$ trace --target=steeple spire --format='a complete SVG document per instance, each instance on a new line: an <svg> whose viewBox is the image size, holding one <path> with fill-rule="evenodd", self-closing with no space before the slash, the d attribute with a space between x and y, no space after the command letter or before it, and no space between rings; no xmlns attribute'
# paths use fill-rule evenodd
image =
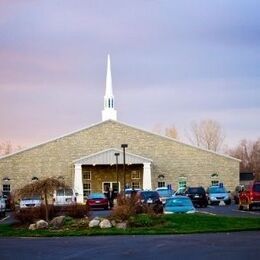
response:
<svg viewBox="0 0 260 260"><path fill-rule="evenodd" d="M111 64L110 66L110 56L108 53L107 64L106 85L106 87L104 99L104 109L102 112L102 121L108 120L110 119L117 120L117 112L114 108L114 99L112 85Z"/></svg>

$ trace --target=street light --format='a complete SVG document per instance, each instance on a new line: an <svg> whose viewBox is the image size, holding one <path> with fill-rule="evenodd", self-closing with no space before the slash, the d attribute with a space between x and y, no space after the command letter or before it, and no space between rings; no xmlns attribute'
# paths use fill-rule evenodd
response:
<svg viewBox="0 0 260 260"><path fill-rule="evenodd" d="M121 144L121 148L123 148L123 179L124 177L123 186L123 192L125 196L125 186L126 182L125 169L125 148L129 147L128 146L128 144Z"/></svg>
<svg viewBox="0 0 260 260"><path fill-rule="evenodd" d="M118 173L118 155L119 157L120 153L114 153L114 154L116 157L116 169L117 183L117 195L119 192L119 188Z"/></svg>

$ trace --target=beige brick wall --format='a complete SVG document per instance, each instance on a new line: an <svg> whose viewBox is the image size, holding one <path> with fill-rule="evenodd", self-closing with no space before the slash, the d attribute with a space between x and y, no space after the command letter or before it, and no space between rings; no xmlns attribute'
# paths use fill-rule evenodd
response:
<svg viewBox="0 0 260 260"><path fill-rule="evenodd" d="M152 184L154 188L157 187L158 175L163 174L165 177L166 184L171 184L176 189L179 177L187 177L187 185L200 185L207 187L211 181L210 176L214 173L218 173L220 181L224 183L227 188L233 190L235 186L239 183L239 161L177 142L168 138L163 137L114 121L107 121L44 144L8 157L0 159L0 183L2 187L4 177L9 177L12 190L18 188L30 182L33 177L44 178L48 176L63 176L66 183L72 186L73 182L74 167L73 161L80 158L106 149L113 148L121 149L121 143L128 143L127 151L153 160L152 167Z"/></svg>

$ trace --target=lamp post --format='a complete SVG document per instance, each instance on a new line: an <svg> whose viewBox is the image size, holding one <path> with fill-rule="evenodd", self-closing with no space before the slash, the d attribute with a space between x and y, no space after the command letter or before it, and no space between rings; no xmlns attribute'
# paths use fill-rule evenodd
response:
<svg viewBox="0 0 260 260"><path fill-rule="evenodd" d="M126 182L125 169L125 148L129 147L128 146L128 144L121 144L121 148L123 148L123 181L124 179L123 184L123 193L125 196L125 186Z"/></svg>
<svg viewBox="0 0 260 260"><path fill-rule="evenodd" d="M119 188L118 173L118 155L119 157L120 153L114 153L114 154L116 157L116 169L117 183L117 195L119 192Z"/></svg>

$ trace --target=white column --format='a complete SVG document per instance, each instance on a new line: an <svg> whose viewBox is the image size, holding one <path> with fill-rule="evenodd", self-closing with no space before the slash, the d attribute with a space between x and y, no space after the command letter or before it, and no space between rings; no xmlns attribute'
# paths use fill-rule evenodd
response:
<svg viewBox="0 0 260 260"><path fill-rule="evenodd" d="M152 188L151 172L151 163L144 163L143 166L143 188L144 190L148 189L151 190Z"/></svg>
<svg viewBox="0 0 260 260"><path fill-rule="evenodd" d="M83 190L82 172L82 168L81 164L75 164L74 182L74 189L76 193L78 193L77 199L77 203L84 203Z"/></svg>

